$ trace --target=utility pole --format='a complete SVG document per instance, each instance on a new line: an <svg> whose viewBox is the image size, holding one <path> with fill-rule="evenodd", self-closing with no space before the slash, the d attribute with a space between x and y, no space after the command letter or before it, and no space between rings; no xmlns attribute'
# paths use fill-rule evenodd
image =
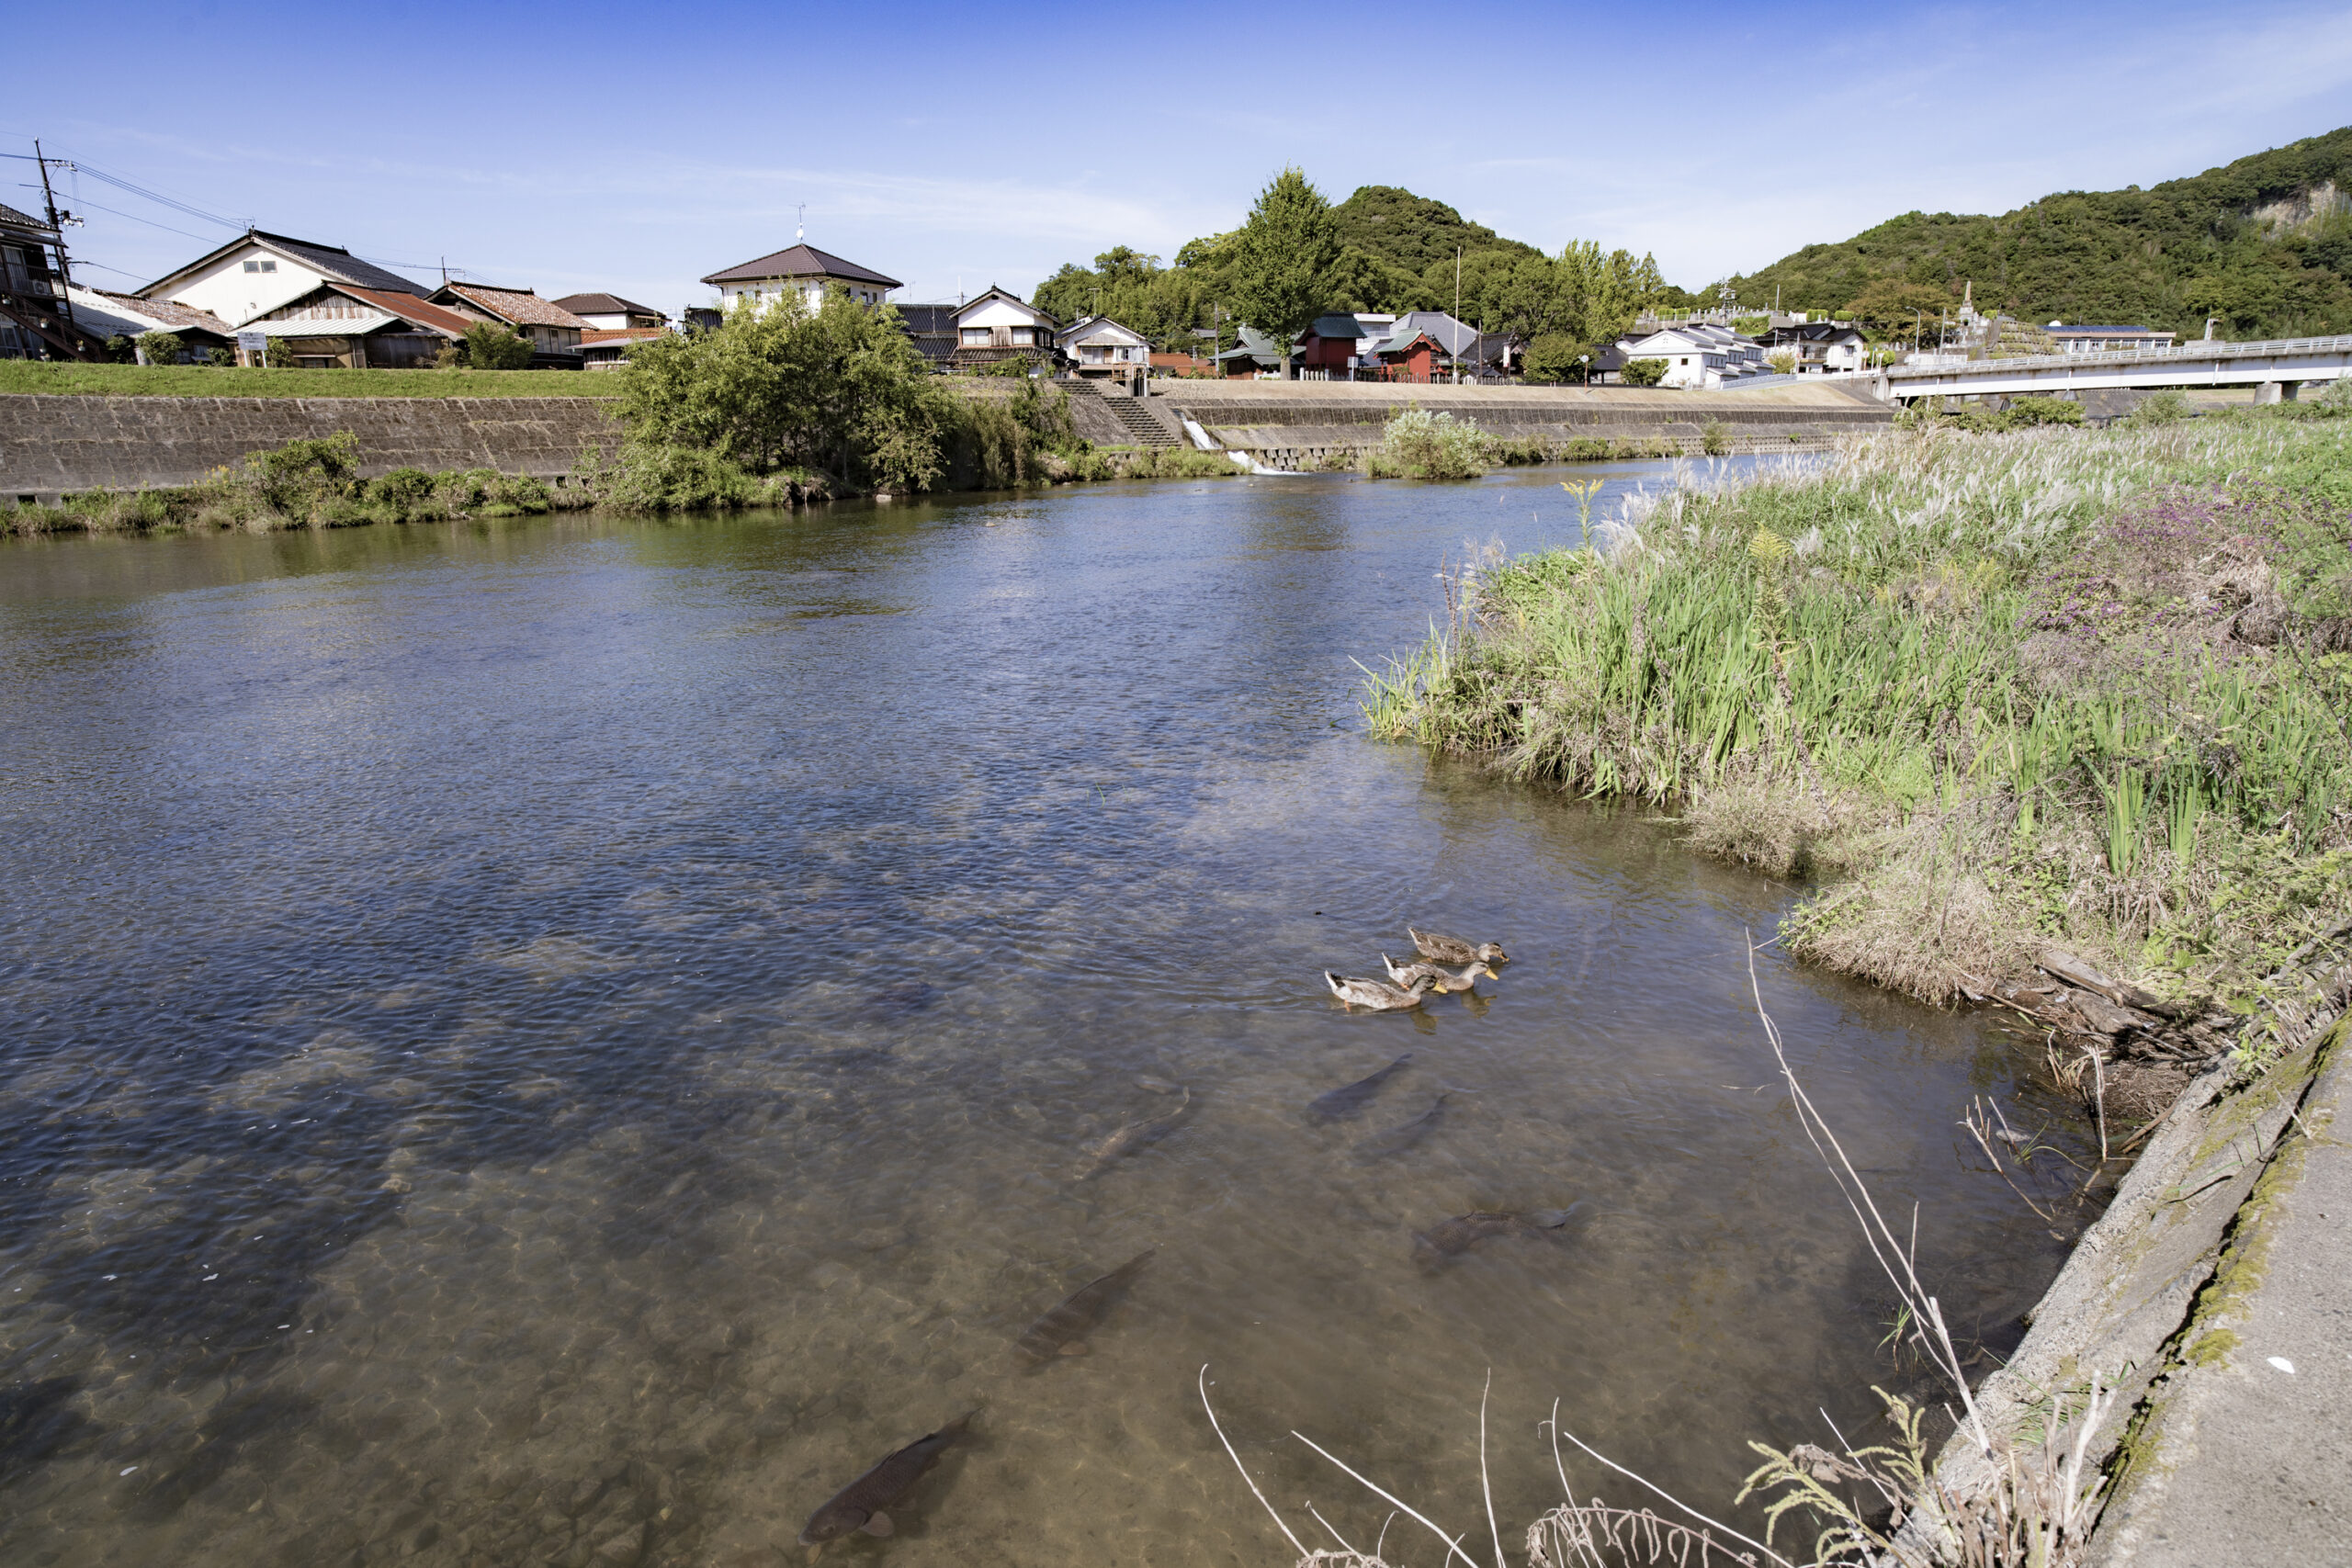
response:
<svg viewBox="0 0 2352 1568"><path fill-rule="evenodd" d="M58 286L53 303L60 318L68 325L70 342L74 324L70 296L71 281L67 248L62 238L63 228L80 224L80 219L70 211L61 212L56 204L49 170L51 161L46 158L40 141L35 139L36 163L40 171L46 219L49 226L58 236L53 247L56 254ZM61 167L73 167L69 161L56 161Z"/></svg>
<svg viewBox="0 0 2352 1568"><path fill-rule="evenodd" d="M1453 319L1457 331L1460 325L1461 265L1464 248L1458 244L1456 259ZM1459 355L1457 348L1453 354L1454 380L1458 384L1460 380Z"/></svg>

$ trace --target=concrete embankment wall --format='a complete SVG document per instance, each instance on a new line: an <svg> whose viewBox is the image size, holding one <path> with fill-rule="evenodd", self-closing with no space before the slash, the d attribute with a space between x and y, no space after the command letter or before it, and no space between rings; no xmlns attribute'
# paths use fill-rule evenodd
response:
<svg viewBox="0 0 2352 1568"><path fill-rule="evenodd" d="M1403 408L1417 406L1469 419L1497 436L1562 446L1577 439L1624 440L1649 446L1664 442L1683 452L1700 450L1707 424L1720 423L1734 451L1789 450L1888 425L1894 411L1862 391L1826 383L1728 392L1623 388L1405 386L1370 383L1161 381L1153 384L1153 401L1193 418L1225 446L1251 453L1274 467L1309 466L1327 457L1348 457L1379 443L1385 422Z"/></svg>
<svg viewBox="0 0 2352 1568"><path fill-rule="evenodd" d="M465 398L275 399L53 396L0 395L0 503L32 496L45 503L72 491L184 485L295 439L350 431L358 440L362 471L369 475L411 466L434 471L486 468L557 480L572 472L591 446L613 453L621 436L607 400L589 398L472 399Z"/></svg>
<svg viewBox="0 0 2352 1568"><path fill-rule="evenodd" d="M2281 1213L2311 1145L2343 1147L2328 1116L2352 1074L2352 1022L2342 1011L2352 992L2352 944L2340 931L2303 982L2288 987L2265 1024L2283 1052L2265 1073L2241 1083L2225 1058L2195 1080L2156 1127L2100 1219L2089 1227L2030 1316L2029 1332L2012 1358L1974 1392L1995 1439L2032 1446L2054 1390L2078 1403L2091 1376L2119 1397L2087 1447L2092 1463L2115 1466L2088 1560L2101 1568L2185 1568L2191 1563L2317 1561L2289 1543L2341 1526L2341 1516L2313 1517L2302 1503L2316 1454L2340 1466L2344 1437L2307 1434L2303 1459L2283 1459L2209 1415L2199 1430L2203 1407L2244 1393L2248 1379L2284 1379L2245 1327L2264 1308L2266 1273L2288 1273L2284 1253L2342 1248L2342 1215ZM1939 1482L1957 1495L1984 1495L1993 1473L1963 1433L1950 1440L1937 1467ZM2352 1356L2339 1300L2335 1328L2321 1323L2308 1337L2334 1341L2329 1356ZM2234 1538L2243 1554L2177 1550L2186 1541ZM1905 1531L1909 1544L1925 1548L1934 1535L1922 1511ZM2275 1404L2287 1387L2251 1395ZM2333 1385L2346 1382L2339 1359Z"/></svg>

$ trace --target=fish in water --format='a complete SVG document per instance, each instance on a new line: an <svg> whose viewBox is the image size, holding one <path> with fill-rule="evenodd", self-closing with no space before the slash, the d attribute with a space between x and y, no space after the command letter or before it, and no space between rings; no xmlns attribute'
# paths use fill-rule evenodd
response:
<svg viewBox="0 0 2352 1568"><path fill-rule="evenodd" d="M1156 1253L1154 1247L1075 1292L1030 1324L1016 1342L1016 1350L1032 1364L1041 1365L1057 1357L1084 1355L1088 1349L1086 1340L1108 1310Z"/></svg>
<svg viewBox="0 0 2352 1568"><path fill-rule="evenodd" d="M969 1423L978 1413L978 1409L889 1454L845 1486L811 1515L798 1538L799 1544L812 1548L811 1561L826 1543L856 1530L876 1537L889 1537L894 1528L884 1509L894 1504L937 1462L941 1453L964 1435Z"/></svg>
<svg viewBox="0 0 2352 1568"><path fill-rule="evenodd" d="M1374 1159L1400 1153L1411 1147L1435 1129L1442 1119L1444 1108L1451 1096L1451 1090L1439 1093L1423 1113L1409 1121L1367 1136L1353 1145L1354 1157L1363 1160Z"/></svg>
<svg viewBox="0 0 2352 1568"><path fill-rule="evenodd" d="M1549 1210L1526 1213L1476 1212L1450 1218L1413 1236L1415 1256L1428 1266L1464 1253L1478 1241L1498 1235L1555 1230L1566 1224L1575 1211Z"/></svg>
<svg viewBox="0 0 2352 1568"><path fill-rule="evenodd" d="M1177 1108L1164 1115L1125 1123L1088 1151L1088 1164L1079 1171L1079 1179L1089 1179L1101 1175L1119 1159L1140 1150L1172 1129L1186 1112L1191 1098L1188 1089L1180 1089L1181 1100Z"/></svg>
<svg viewBox="0 0 2352 1568"><path fill-rule="evenodd" d="M1499 944L1489 942L1475 944L1462 939L1408 927L1408 933L1421 957L1437 962L1460 964L1472 963L1493 964L1507 962L1508 957Z"/></svg>
<svg viewBox="0 0 2352 1568"><path fill-rule="evenodd" d="M1320 1095L1307 1105L1309 1114L1327 1120L1339 1120L1354 1116L1363 1110L1384 1084L1411 1062L1411 1053L1400 1055L1385 1066L1361 1079Z"/></svg>

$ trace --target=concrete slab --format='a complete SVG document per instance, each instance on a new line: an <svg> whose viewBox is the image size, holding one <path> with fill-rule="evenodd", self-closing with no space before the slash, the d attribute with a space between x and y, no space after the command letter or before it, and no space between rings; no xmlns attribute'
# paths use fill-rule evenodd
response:
<svg viewBox="0 0 2352 1568"><path fill-rule="evenodd" d="M2344 1116L2352 1090L2352 1054L2337 1042L2231 1236L2228 1253L2182 1344L2184 1364L2167 1374L2132 1459L2135 1482L2101 1523L2092 1561L2108 1568L2216 1568L2227 1564L2352 1564L2352 1123Z"/></svg>

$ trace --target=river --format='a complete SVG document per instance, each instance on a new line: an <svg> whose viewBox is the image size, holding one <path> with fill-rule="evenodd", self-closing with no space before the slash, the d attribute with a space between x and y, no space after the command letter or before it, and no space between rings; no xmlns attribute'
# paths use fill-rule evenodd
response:
<svg viewBox="0 0 2352 1568"><path fill-rule="evenodd" d="M0 1560L13 1564L784 1563L809 1511L882 1454L976 1406L970 1438L895 1509L896 1536L832 1547L841 1562L1274 1564L1291 1557L1202 1416L1198 1369L1251 1472L1304 1535L1306 1500L1366 1549L1388 1509L1286 1435L1295 1427L1453 1529L1483 1534L1476 1411L1490 1370L1492 1472L1506 1540L1559 1498L1544 1416L1717 1510L1754 1462L1747 1440L1883 1439L1869 1386L1932 1386L1883 1348L1894 1299L1789 1110L1748 996L1744 932L1766 936L1800 889L1687 854L1647 810L1586 806L1362 736L1356 669L1414 645L1442 609L1438 563L1499 535L1514 549L1576 538L1575 506L1540 469L1444 488L1330 478L1104 486L788 514L636 521L594 517L280 536L28 541L0 546ZM1996 1095L2020 1126L2051 1122L1998 1029L1794 965L1767 948L1761 987L1808 1086L1892 1213L1917 1208L1922 1267L1971 1352L2006 1353L2065 1244L1960 1149L1971 1096ZM1341 1012L1319 973L1374 974L1414 923L1506 945L1500 976L1410 1016ZM1078 1355L1024 1370L1012 1341L1061 1295L1152 1246L1158 1254ZM1468 1210L1570 1210L1568 1223L1425 1267L1412 1235ZM1409 1053L1361 1116L1325 1123L1307 1102ZM1387 1155L1355 1148L1446 1096L1434 1124ZM1089 1149L1134 1121L1158 1134L1088 1178ZM1584 1466L1577 1484L1630 1504L1630 1485ZM1391 1562L1438 1561L1396 1521ZM1665 476L1623 465L1602 497Z"/></svg>

